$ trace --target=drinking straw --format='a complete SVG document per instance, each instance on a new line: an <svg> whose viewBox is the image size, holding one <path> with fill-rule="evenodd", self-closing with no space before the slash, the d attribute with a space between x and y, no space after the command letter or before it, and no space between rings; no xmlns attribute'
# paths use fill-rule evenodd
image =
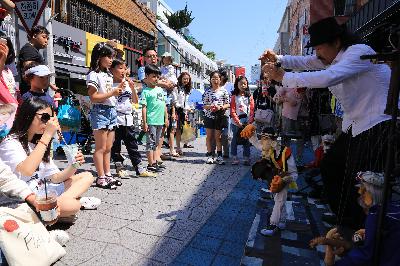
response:
<svg viewBox="0 0 400 266"><path fill-rule="evenodd" d="M45 178L44 181L45 191L46 201L48 199L47 188L47 183Z"/></svg>

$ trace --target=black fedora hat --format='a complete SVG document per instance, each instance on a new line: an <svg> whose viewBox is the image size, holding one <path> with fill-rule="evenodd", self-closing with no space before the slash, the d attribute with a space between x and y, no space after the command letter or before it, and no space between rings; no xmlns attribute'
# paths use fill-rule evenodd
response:
<svg viewBox="0 0 400 266"><path fill-rule="evenodd" d="M310 35L310 40L306 46L305 47L305 48L314 47L321 44L333 41L345 31L345 30L344 26L339 25L334 17L329 17L324 19L323 19L316 22L311 25L308 29L308 31Z"/></svg>

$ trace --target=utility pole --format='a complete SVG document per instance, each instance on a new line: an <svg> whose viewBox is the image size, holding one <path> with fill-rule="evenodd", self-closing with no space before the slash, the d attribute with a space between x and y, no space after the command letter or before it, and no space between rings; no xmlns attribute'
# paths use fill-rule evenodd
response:
<svg viewBox="0 0 400 266"><path fill-rule="evenodd" d="M53 16L52 18L52 12L51 7L47 6L45 9L43 19L44 17L44 24L43 24L49 32L49 38L47 47L45 51L44 51L46 59L47 64L49 68L52 73L55 73L54 52L54 44L52 26L52 22L54 18ZM51 84L55 84L55 77L53 74L50 78L50 82ZM55 93L53 90L49 90L49 94L53 97Z"/></svg>

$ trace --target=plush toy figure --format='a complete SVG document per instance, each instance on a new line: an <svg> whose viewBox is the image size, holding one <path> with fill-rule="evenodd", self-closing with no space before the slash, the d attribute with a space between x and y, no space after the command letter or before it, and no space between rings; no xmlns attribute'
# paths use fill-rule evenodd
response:
<svg viewBox="0 0 400 266"><path fill-rule="evenodd" d="M270 190L274 195L274 205L270 220L270 224L264 229L261 230L261 234L268 236L272 235L280 229L284 228L286 224L286 209L285 205L287 197L288 188L297 188L295 180L297 179L297 168L289 147L282 146L278 140L274 130L272 127L268 127L264 128L258 139L255 133L256 131L254 125L248 125L242 130L241 137L248 138L254 147L262 151L262 158L252 166L252 172L253 178L265 180L270 184Z"/></svg>
<svg viewBox="0 0 400 266"><path fill-rule="evenodd" d="M379 208L383 201L383 191L384 177L382 173L366 172L360 172L357 177L359 181L359 203L368 215L365 222L365 229L361 229L355 232L353 236L353 243L346 241L341 237L336 228L329 231L326 237L319 237L314 239L310 242L310 246L314 247L318 245L326 245L325 261L325 265L373 265L373 258L375 242L375 237L377 228ZM400 265L400 254L398 251L398 240L400 237L400 206L399 202L389 202L386 211L384 221L384 235L381 245L383 248L380 257L379 265ZM343 257L339 260L335 260L336 255ZM353 245L358 242L362 242L362 245Z"/></svg>

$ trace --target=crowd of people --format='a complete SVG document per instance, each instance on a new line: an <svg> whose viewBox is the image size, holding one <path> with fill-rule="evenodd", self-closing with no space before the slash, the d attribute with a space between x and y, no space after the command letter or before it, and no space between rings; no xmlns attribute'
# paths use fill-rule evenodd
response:
<svg viewBox="0 0 400 266"><path fill-rule="evenodd" d="M181 138L187 124L204 127L206 131L206 150L205 163L221 165L227 164L250 166L254 178L267 180L274 204L269 223L260 233L269 237L286 227L285 203L290 189L297 189L296 180L301 172L313 190L309 195L326 201L335 215L326 218L332 225L345 224L354 228L366 228L359 234L366 245L358 247L341 243L333 245L331 240L342 240L337 230L329 232L326 237L313 240L312 245L326 244L326 264L331 265L369 265L375 236L376 212L382 202L383 170L386 160L385 151L388 147L389 116L384 113L391 69L386 65L375 65L368 61L361 61L360 55L376 53L370 47L361 43L333 18L327 18L312 25L309 30L311 38L309 46L314 47L316 56L281 56L268 49L261 55L262 71L259 87L252 93L246 76L236 76L232 92L226 89L227 75L223 69L209 73L210 85L202 94L202 113L197 125L192 122L196 106L190 99L193 90L190 73L184 72L177 76L171 53L164 53L159 64L157 51L151 47L143 51L145 64L138 69L139 87L131 78L131 74L115 41L99 42L94 46L87 76L87 91L91 104L89 118L95 145L93 156L96 176L89 172L76 172L86 163L82 151L76 151L68 166L61 171L53 161L52 142L60 138L61 128L57 115L57 86L50 83L51 72L39 51L47 46L50 33L43 26L34 26L27 42L17 55L8 36L0 36L1 103L1 121L13 120L11 127L1 125L0 160L0 189L4 194L20 199L7 204L15 209L22 201L28 203L35 211L39 210L36 196L42 191L55 190L57 197L58 222L73 223L77 218L76 214L83 209L96 209L101 203L101 199L83 196L93 183L101 189L115 189L123 184L120 177L126 175L126 164L120 150L123 141L136 177L155 177L166 168L163 159L170 157L178 158L184 156ZM391 237L384 238L383 262L399 262L398 254L389 245L398 233L398 204L390 202L388 212L395 213L389 218ZM145 147L147 158L142 158L139 148L141 138L132 126L139 121L134 117L135 106L141 106L141 128L146 137ZM17 57L21 82L18 88L10 68ZM304 147L310 147L315 153L314 161L306 162L303 157ZM251 145L262 152L257 162L251 162ZM67 236L61 232L55 236L64 244ZM362 188L355 188L357 172ZM162 153L163 144L169 148L168 156ZM333 257L336 253L345 257L335 262ZM242 146L242 160L238 155L238 146ZM112 173L111 161L115 164L115 174ZM298 70L314 70L307 73ZM344 114L337 112L341 107Z"/></svg>

